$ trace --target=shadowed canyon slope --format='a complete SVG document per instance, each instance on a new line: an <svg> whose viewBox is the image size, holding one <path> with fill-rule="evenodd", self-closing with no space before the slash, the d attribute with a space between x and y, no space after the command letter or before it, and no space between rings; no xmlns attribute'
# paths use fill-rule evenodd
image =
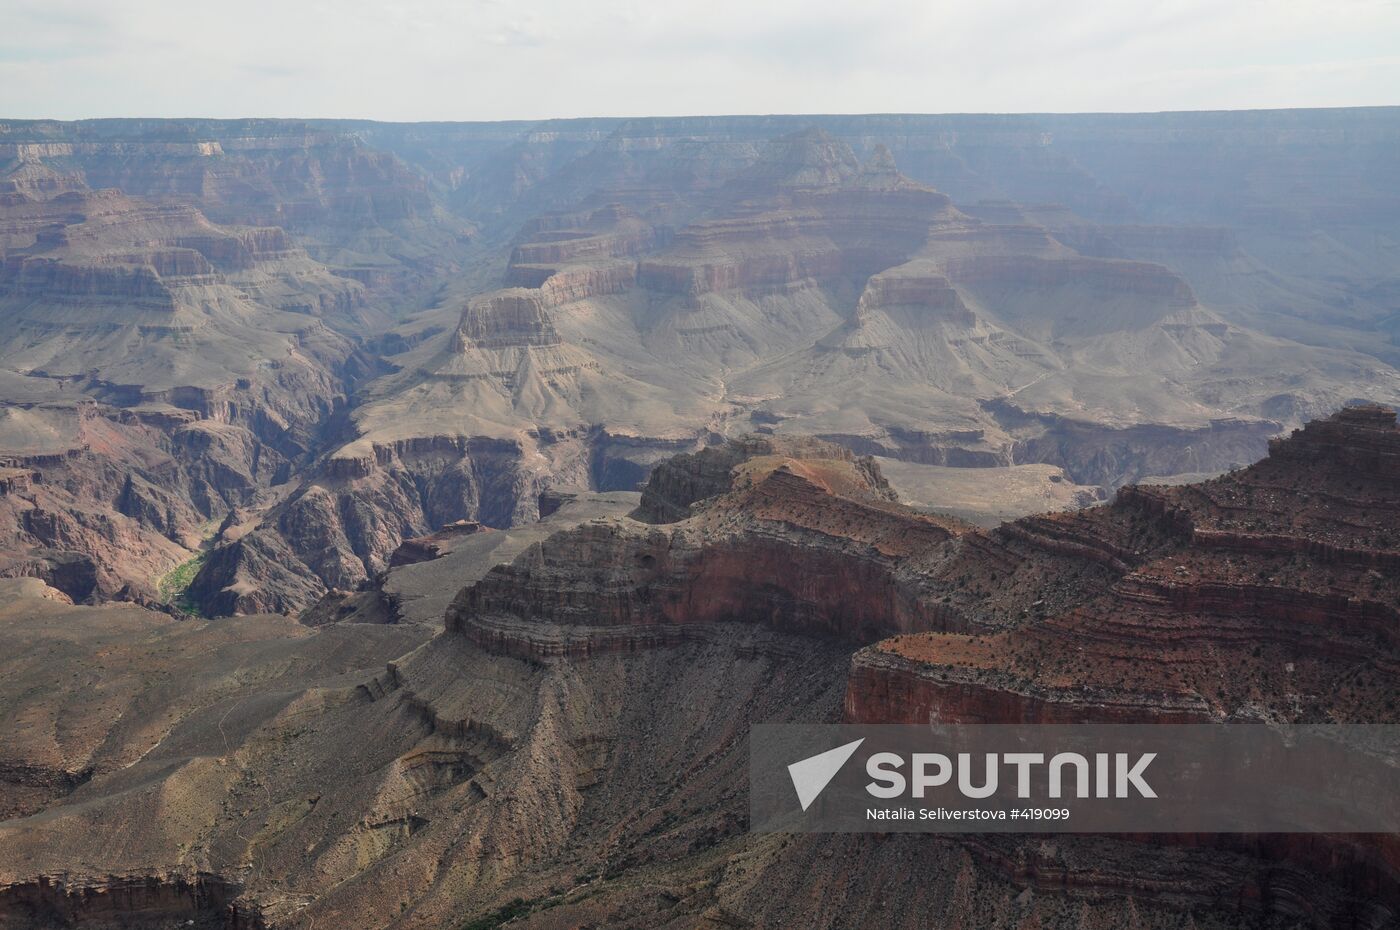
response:
<svg viewBox="0 0 1400 930"><path fill-rule="evenodd" d="M1400 130L1396 109L1108 117L774 117L403 125L333 121L7 121L0 131L0 453L6 466L1 574L40 577L78 600L130 599L216 614L303 610L327 592L370 584L402 542L463 518L502 528L536 519L541 492L633 490L662 458L750 432L823 438L899 462L901 485L937 489L938 468L968 472L947 497L914 495L986 523L1048 504L1076 506L1143 478L1210 474L1260 456L1269 437L1353 400L1400 401L1394 337L1399 208L1393 152ZM974 501L1018 481L1020 510Z"/></svg>
<svg viewBox="0 0 1400 930"><path fill-rule="evenodd" d="M1265 460L1200 484L1124 487L1111 505L1025 518L990 531L900 505L873 459L812 438L750 436L662 462L637 498L546 501L559 532L529 544L510 563L486 569L472 541L513 534L459 524L403 548L380 595L400 588L404 572L450 562L464 581L439 630L388 598L399 623L323 622L313 629L276 616L181 621L135 605L77 606L37 579L8 580L0 633L10 663L0 691L7 714L0 784L0 921L60 926L65 914L157 925L172 919L264 927L362 926L679 927L729 926L926 927L934 914L952 925L1007 928L1391 926L1400 907L1400 869L1391 837L794 836L746 834L746 739L751 722L1124 720L1397 722L1397 501L1400 497L1400 429L1387 408L1353 407L1274 442Z"/></svg>

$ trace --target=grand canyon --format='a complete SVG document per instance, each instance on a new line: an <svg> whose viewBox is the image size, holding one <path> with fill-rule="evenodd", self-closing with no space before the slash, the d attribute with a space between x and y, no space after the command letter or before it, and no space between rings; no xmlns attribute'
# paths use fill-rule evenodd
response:
<svg viewBox="0 0 1400 930"><path fill-rule="evenodd" d="M0 927L453 928L1296 928L1400 927L1400 842L1391 834L951 835L750 833L747 737L753 723L1400 723L1400 107L1111 115L694 117L458 123L245 119L0 120Z"/></svg>

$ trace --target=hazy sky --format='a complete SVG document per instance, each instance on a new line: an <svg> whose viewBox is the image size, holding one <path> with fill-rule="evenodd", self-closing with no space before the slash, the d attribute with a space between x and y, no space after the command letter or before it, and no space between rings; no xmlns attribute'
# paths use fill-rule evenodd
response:
<svg viewBox="0 0 1400 930"><path fill-rule="evenodd" d="M813 0L258 0L0 0L0 117L210 116L361 117L391 120L541 118L554 116L742 113L1115 111L1400 104L1400 0L975 0L870 0L838 3Z"/></svg>

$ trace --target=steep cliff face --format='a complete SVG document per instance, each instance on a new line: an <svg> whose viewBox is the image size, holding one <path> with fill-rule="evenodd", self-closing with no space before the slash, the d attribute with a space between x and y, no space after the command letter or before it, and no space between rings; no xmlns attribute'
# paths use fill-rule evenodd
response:
<svg viewBox="0 0 1400 930"><path fill-rule="evenodd" d="M1085 592L1066 605L1042 605L1004 631L971 635L929 633L894 637L855 653L845 699L844 719L872 723L965 722L1110 723L1305 722L1322 723L1395 722L1400 716L1395 696L1400 640L1400 564L1391 530L1400 473L1400 434L1393 409L1357 406L1274 442L1264 462L1196 486L1122 488L1114 505L1081 515L1099 545L1093 550L1071 540L1056 540L1058 551L1111 565L1117 577L1106 589ZM1300 844L1288 837L1260 837L1248 848L1268 859L1286 856L1319 873L1345 875L1380 900L1397 894L1396 847L1389 837L1322 837ZM1114 513L1151 526L1165 543L1145 551L1140 531L1107 547ZM1246 848L1237 836L1192 837L1201 847L1228 850ZM1031 520L1004 530L1042 534Z"/></svg>

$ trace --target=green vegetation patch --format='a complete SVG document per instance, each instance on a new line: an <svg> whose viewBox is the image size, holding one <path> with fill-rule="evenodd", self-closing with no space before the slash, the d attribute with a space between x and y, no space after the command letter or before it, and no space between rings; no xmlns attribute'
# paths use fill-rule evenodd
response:
<svg viewBox="0 0 1400 930"><path fill-rule="evenodd" d="M207 552L202 552L194 557L178 565L159 579L157 586L158 593L161 600L174 606L188 614L199 616L199 608L188 595L188 589L207 558Z"/></svg>

